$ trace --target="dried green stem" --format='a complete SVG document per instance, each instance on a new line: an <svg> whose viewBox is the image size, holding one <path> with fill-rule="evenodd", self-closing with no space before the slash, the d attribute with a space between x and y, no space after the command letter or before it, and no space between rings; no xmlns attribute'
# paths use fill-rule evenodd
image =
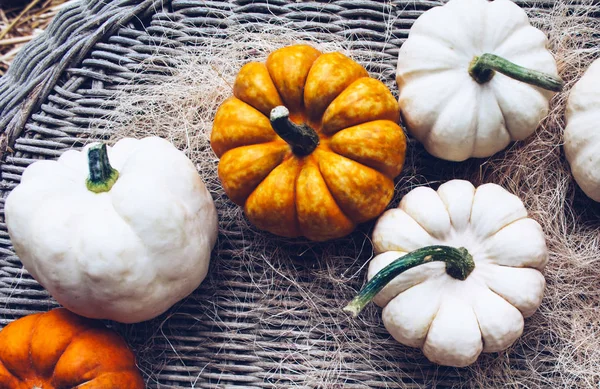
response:
<svg viewBox="0 0 600 389"><path fill-rule="evenodd" d="M497 71L516 80L521 81L548 90L556 92L561 91L564 84L563 80L559 77L549 74L529 69L515 64L503 58L493 54L487 53L473 59L469 66L469 73L478 83L482 84L491 80Z"/></svg>
<svg viewBox="0 0 600 389"><path fill-rule="evenodd" d="M86 181L86 185L87 189L95 193L108 192L118 179L119 173L109 163L106 145L101 143L89 147L88 152L88 159L89 175Z"/></svg>
<svg viewBox="0 0 600 389"><path fill-rule="evenodd" d="M313 152L319 143L319 137L315 130L305 124L299 125L293 122L289 118L289 110L283 106L278 106L273 108L270 114L270 118L271 124L275 132L292 147L292 151L299 156L306 156Z"/></svg>
<svg viewBox="0 0 600 389"><path fill-rule="evenodd" d="M473 270L475 265L472 257L465 248L458 248L438 245L421 248L407 254L397 259L380 271L363 287L359 293L343 310L350 313L355 318L373 298L390 282L398 275L414 267L427 263L437 261L441 261L446 263L446 272L452 277L459 280L465 280Z"/></svg>

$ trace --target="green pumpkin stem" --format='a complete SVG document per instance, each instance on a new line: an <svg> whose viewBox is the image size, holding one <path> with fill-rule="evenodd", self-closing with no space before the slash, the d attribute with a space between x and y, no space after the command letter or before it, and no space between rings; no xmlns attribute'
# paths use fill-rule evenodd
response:
<svg viewBox="0 0 600 389"><path fill-rule="evenodd" d="M497 71L516 80L521 81L551 91L558 92L562 90L564 83L562 79L553 75L525 68L515 64L503 58L493 54L487 53L474 57L469 66L468 72L474 80L481 84L483 84L491 80Z"/></svg>
<svg viewBox="0 0 600 389"><path fill-rule="evenodd" d="M365 284L359 293L343 310L356 317L373 298L390 282L400 274L414 267L427 263L438 261L446 262L446 273L452 277L459 280L465 280L473 270L475 265L472 257L465 248L456 248L448 246L436 245L418 249L403 256L397 259L377 273L374 277Z"/></svg>
<svg viewBox="0 0 600 389"><path fill-rule="evenodd" d="M293 122L289 118L289 110L284 106L277 106L271 110L270 117L271 126L278 135L291 146L294 153L299 156L306 156L313 152L319 143L319 137L315 130L305 124L299 125Z"/></svg>
<svg viewBox="0 0 600 389"><path fill-rule="evenodd" d="M108 192L116 182L119 176L118 170L113 169L109 162L106 145L102 143L91 146L88 150L88 159L89 175L86 181L86 185L87 189L95 193Z"/></svg>

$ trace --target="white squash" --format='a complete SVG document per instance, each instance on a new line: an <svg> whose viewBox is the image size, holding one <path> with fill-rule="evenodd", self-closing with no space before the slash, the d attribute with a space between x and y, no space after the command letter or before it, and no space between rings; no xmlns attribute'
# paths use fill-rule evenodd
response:
<svg viewBox="0 0 600 389"><path fill-rule="evenodd" d="M525 12L510 0L452 0L443 6L431 8L416 20L399 52L397 68L397 81L399 88L399 101L405 123L410 133L423 144L428 152L439 158L461 162L471 157L488 157L505 148L512 141L525 139L534 132L549 110L549 100L562 85L554 58L546 47L547 39L543 32L531 26Z"/></svg>
<svg viewBox="0 0 600 389"><path fill-rule="evenodd" d="M99 143L86 146L82 151L68 150L56 161L47 160L35 162L26 169L19 184L8 196L5 206L6 223L13 246L26 269L61 304L72 311L86 317L130 323L148 320L162 313L197 288L207 274L211 252L217 238L217 217L215 205L192 162L169 142L156 136L139 140L128 138L120 140L111 148Z"/></svg>
<svg viewBox="0 0 600 389"><path fill-rule="evenodd" d="M521 200L496 184L485 184L476 189L469 181L453 180L440 186L437 191L424 187L415 188L403 198L398 208L389 210L380 217L376 224L372 238L376 255L370 264L368 272L369 281L357 297L345 309L355 315L374 297L374 302L383 308L383 319L386 329L397 341L408 346L421 348L428 359L438 364L460 367L472 364L482 352L496 352L506 349L523 333L524 317L531 316L541 303L545 286L545 279L541 272L547 262L548 254L543 231L537 222L527 217L527 212Z"/></svg>
<svg viewBox="0 0 600 389"><path fill-rule="evenodd" d="M576 181L586 195L595 201L600 202L600 132L598 128L600 121L600 59L596 59L590 66L579 81L573 86L567 102L566 115L566 121L567 125L564 132L564 146L566 157L570 165L572 173Z"/></svg>

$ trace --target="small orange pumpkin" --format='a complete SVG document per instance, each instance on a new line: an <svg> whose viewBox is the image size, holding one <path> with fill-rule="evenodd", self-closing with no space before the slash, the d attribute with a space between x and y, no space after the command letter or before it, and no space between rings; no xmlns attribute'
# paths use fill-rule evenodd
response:
<svg viewBox="0 0 600 389"><path fill-rule="evenodd" d="M0 333L0 389L64 389L68 388L87 389L145 389L145 384L136 366L134 356L125 343L116 333L103 326L101 322L83 318L63 308L58 308L46 313L29 315L7 325Z"/></svg>
<svg viewBox="0 0 600 389"><path fill-rule="evenodd" d="M218 109L212 129L211 146L220 159L218 173L226 194L238 205L243 206L248 219L259 228L284 237L304 236L312 240L321 241L345 236L355 229L356 225L379 216L392 199L394 188L393 180L400 172L404 162L406 143L403 131L398 124L400 112L398 102L383 83L370 77L362 66L337 51L324 54L307 45L294 45L274 51L268 57L265 64L253 62L244 65L237 76L233 89L234 96L226 100Z"/></svg>

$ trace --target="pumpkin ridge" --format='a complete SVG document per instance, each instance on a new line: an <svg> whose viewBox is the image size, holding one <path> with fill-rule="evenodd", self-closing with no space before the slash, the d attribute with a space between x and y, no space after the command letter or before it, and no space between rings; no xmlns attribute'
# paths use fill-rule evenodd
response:
<svg viewBox="0 0 600 389"><path fill-rule="evenodd" d="M319 157L318 164L319 170L327 187L330 192L333 199L345 216L349 219L355 224L359 224L360 219L361 219L359 214L358 217L353 217L347 208L348 207L343 206L341 201L331 188L331 186L321 168L321 160ZM392 187L393 185L393 180L391 180L384 174L377 170L346 157L331 150L323 152L329 152L358 165L365 169L372 171L384 177L385 180L392 181ZM391 201L391 197L387 202ZM368 221L373 218L372 216Z"/></svg>
<svg viewBox="0 0 600 389"><path fill-rule="evenodd" d="M332 136L343 129L379 120L387 120L398 123L401 111L398 101L393 95L387 86L380 80L367 75L358 78L351 83L334 98L326 108L321 117L321 130L329 136ZM366 110L360 105L365 101L370 101L376 105L375 109L371 106L370 110ZM362 115L356 116L356 109L364 111ZM378 94L372 94L372 89L380 89ZM354 100L354 104L350 105L346 100ZM342 127L336 120L345 123ZM371 110L375 110L377 114L373 116ZM386 103L394 105L392 106L385 107ZM355 99L358 95L361 99ZM349 117L348 112L352 114ZM342 115L341 119L338 115Z"/></svg>
<svg viewBox="0 0 600 389"><path fill-rule="evenodd" d="M71 388L67 387L63 388L59 387L56 387L56 389L76 389L95 380L101 376L107 374L111 373L114 371L107 371L100 373L91 378L72 387ZM94 369L101 367L101 363L97 362L95 366L94 365ZM122 372L126 369L121 369ZM120 371L116 371L114 372L119 372Z"/></svg>
<svg viewBox="0 0 600 389"><path fill-rule="evenodd" d="M515 18L515 24L511 26L509 33L501 38L500 42L494 42L493 48L489 48L489 50L482 50L489 52L497 52L505 43L510 41L516 33L527 27L532 27L529 23L529 19L525 11L518 6L512 8L512 3L505 6L504 4L498 6L500 7L504 6L519 13L518 18ZM490 19L495 20L497 10L493 7L487 6L482 8L483 19L484 21L482 35L486 36L495 31L493 31L496 26L491 23L487 23Z"/></svg>
<svg viewBox="0 0 600 389"><path fill-rule="evenodd" d="M120 370L103 372L92 378L78 384L77 385L70 388L63 388L66 389L77 389L84 385L88 384L92 382L105 375L117 373L125 372L129 369L118 369ZM59 389L64 389L62 388L56 388Z"/></svg>
<svg viewBox="0 0 600 389"><path fill-rule="evenodd" d="M305 159L310 156L299 158L292 154L292 157L300 159L298 162L300 163L300 167L297 172L295 179L294 180L293 191L294 200L293 198L294 210L295 214L294 221L296 229L301 235L305 236L304 230L302 229L299 217L298 204L297 191L298 181L304 168L306 164Z"/></svg>
<svg viewBox="0 0 600 389"><path fill-rule="evenodd" d="M472 58L471 53L467 53L459 47L453 47L453 49L448 49L448 43L446 40L442 40L438 37L416 31L411 30L410 35L413 42L415 41L423 45L431 46L436 45L431 50L435 49L434 55L436 54L435 58L430 59L433 62L438 62L440 57L452 55L456 63L450 68L447 70L459 70L461 66L465 65L464 60L467 64ZM425 42L418 42L418 40L422 40Z"/></svg>
<svg viewBox="0 0 600 389"><path fill-rule="evenodd" d="M485 110L481 104L478 107L475 136L472 148L470 154L472 157L477 158L482 154L485 158L485 153L478 152L478 150L485 149L489 149L489 143L482 146L479 133L489 128L480 128L479 124L481 120L482 111L488 111L483 113L483 115L490 115L490 113L494 108L494 104L497 108L499 113L502 118L502 122L495 128L500 128L500 133L506 133L509 138L507 145L514 139L512 135L506 126L505 115L499 103L495 92L492 87L487 89L478 89L478 97L477 101L481 102L485 100L485 104L490 104L490 108ZM497 140L492 143L501 144L501 140ZM487 98L481 96L487 93L488 94ZM489 94L491 94L491 98L489 98Z"/></svg>
<svg viewBox="0 0 600 389"><path fill-rule="evenodd" d="M243 101L234 96L231 96L223 102L216 112L210 136L210 145L217 156L219 158L228 151L235 148L253 144L264 143L270 142L278 138L270 126L268 118L260 111ZM237 124L233 126L234 130L227 124L231 120L235 120Z"/></svg>
<svg viewBox="0 0 600 389"><path fill-rule="evenodd" d="M285 154L280 162L276 165L266 174L262 180L261 180L256 184L245 198L242 204L244 204L247 200L262 183L277 167L286 162L290 159L293 158L298 158L297 156L293 154L290 149L290 152L285 153ZM266 143L279 142L279 139L275 139L277 140L270 142ZM257 145L263 145L263 143L261 143ZM281 142L285 143L287 145L282 139ZM288 147L289 149L289 144Z"/></svg>
<svg viewBox="0 0 600 389"><path fill-rule="evenodd" d="M392 293L394 296L387 301L386 305L380 304L375 301L377 296L372 300L379 306L384 308L399 296L411 289L428 283L442 283L445 281L439 276L446 274L445 270L442 270L440 274L436 276L430 275L426 277L405 289L399 290L395 288ZM400 251L396 251L404 254L400 258L410 253L411 252ZM441 265L445 267L444 263L438 262L439 263L431 262L437 265ZM440 288L442 286L436 286L436 288ZM385 288L390 287L387 284Z"/></svg>
<svg viewBox="0 0 600 389"><path fill-rule="evenodd" d="M367 122L341 129L330 137L327 137L326 150L351 160L364 166L374 169L387 177L393 181L400 173L405 163L406 141L406 136L402 127L398 123L385 119L377 120L367 121ZM388 122L392 123L398 127L398 129L401 133L400 139L402 144L399 149L393 149L395 154L396 153L402 154L401 162L399 163L400 171L396 175L389 166L379 160L373 159L372 162L366 161L367 163L363 162L352 156L339 152L333 148L331 144L334 143L334 148L335 146L334 139L336 135L352 128L369 124L376 122ZM385 144L380 147L388 149L391 148L389 144ZM367 157L363 159L369 159L369 155Z"/></svg>
<svg viewBox="0 0 600 389"><path fill-rule="evenodd" d="M281 235L288 237L298 237L300 232L297 222L297 211L296 202L297 198L296 185L298 179L299 173L302 169L305 159L292 156L279 164L261 181L248 197L244 203L244 212L253 224L257 225L261 229L271 231L270 227L278 230L282 229L288 232L292 229L293 234ZM273 191L276 193L286 193L285 203L278 203L284 207L278 207L279 213L275 212L272 208L269 212L259 212L262 210L260 202L266 198L271 199L274 197ZM295 170L295 174L287 174L290 168ZM285 186L282 188L281 180L284 180ZM283 234L279 230L278 235Z"/></svg>
<svg viewBox="0 0 600 389"><path fill-rule="evenodd" d="M412 70L408 71L403 70L402 74L403 84L407 78L410 78L409 81L414 81L421 78L436 75L447 72L454 72L461 71L454 67L444 65L448 67L432 68L426 68L422 69L416 68Z"/></svg>
<svg viewBox="0 0 600 389"><path fill-rule="evenodd" d="M272 108L277 105L282 105L278 102L284 103L279 93L265 64L260 62L249 62L240 69L233 86L233 94L236 98L256 109L268 118L268 114ZM268 95L257 96L246 95L246 89L256 88L257 84L254 82L255 78L259 78L260 73L266 73L270 82L270 85L262 85L268 89L272 86L272 91L262 91L267 92L275 92L278 101L274 106L271 102L265 101L261 101L258 97L264 97ZM249 71L250 68L255 68L255 71ZM265 103L271 105L261 107ZM251 76L247 76L246 73L254 74ZM248 83L243 85L242 81ZM256 100L251 102L247 100ZM266 74L262 74L263 77Z"/></svg>
<svg viewBox="0 0 600 389"><path fill-rule="evenodd" d="M76 338L92 329L93 328L89 328L87 329L83 328L78 331L72 336L70 341L67 344L64 349L60 352L59 357L55 362L51 373L49 377L44 377L52 380L52 385L58 389L59 389L54 383L54 376L56 368L58 365L64 354L71 345L72 345Z"/></svg>
<svg viewBox="0 0 600 389"><path fill-rule="evenodd" d="M279 96L285 107L289 109L295 113L299 113L305 111L304 96L304 87L309 74L315 62L323 53L308 44L298 44L279 49L269 55L265 61L265 65L270 78ZM278 85L276 71L279 66L284 66L285 60L281 61L283 63L278 63L279 58L274 59L284 52L289 56L294 58L297 64L306 59L311 62L307 69L300 65L300 70L304 70L305 74L296 73L299 69L295 67L292 71L288 68L284 77L283 77L281 85ZM289 96L284 89L296 89L289 86L296 87L300 87L301 91L299 96L299 106L296 106L294 101L287 101L295 96ZM291 73L295 76L302 76L298 78L290 76ZM298 86L293 84L299 81ZM306 52L307 48L310 53Z"/></svg>
<svg viewBox="0 0 600 389"><path fill-rule="evenodd" d="M438 306L435 313L432 317L431 321L429 322L427 330L422 340L420 347L422 348L425 344L429 335L429 333L433 323L437 317L437 316L442 305L442 300L444 299L440 297L438 300ZM422 282L416 285L422 284L424 283ZM414 287L413 285L411 288ZM410 289L409 287L407 290ZM441 290L441 285L440 288Z"/></svg>
<svg viewBox="0 0 600 389"><path fill-rule="evenodd" d="M445 201L442 200L443 205L445 210L448 215L450 226L453 232L456 233L462 232L463 231L459 231L457 227L454 224L453 218L449 208ZM469 210L469 225L470 223L471 214L472 210L472 206Z"/></svg>
<svg viewBox="0 0 600 389"><path fill-rule="evenodd" d="M456 9L455 4L449 2L449 6L445 9L442 7L432 7L429 11L422 14L413 24L409 32L409 38L413 36L425 37L434 40L443 42L446 45L451 45L454 52L463 57L470 58L470 54L464 44L455 44L457 37L452 35L444 34L436 29L432 30L430 26L433 25L437 27L438 23L434 21L436 16L441 15L448 21L454 21L455 14L461 15L459 14L465 10L460 9ZM453 23L452 27L456 27L456 23Z"/></svg>
<svg viewBox="0 0 600 389"><path fill-rule="evenodd" d="M519 24L517 28L513 28L507 36L503 38L502 42L491 50L486 51L496 53L504 57L508 57L516 54L514 53L509 54L504 51L506 50L505 46L510 43L516 34L521 32L521 30L525 29L529 29L532 33L537 33L538 29L530 25L528 21L523 22ZM520 48L526 51L521 42ZM536 41L536 45L532 45L534 50L537 45ZM547 42L547 40L544 34L544 38ZM533 48L529 48L528 52L529 51ZM517 52L516 55L521 54ZM487 25L483 28L488 27ZM489 9L486 11L490 11Z"/></svg>
<svg viewBox="0 0 600 389"><path fill-rule="evenodd" d="M539 271L541 270L534 267L529 266L515 267L517 266L504 265L500 263L491 262L491 261L487 263L483 263L479 264L480 267L483 266L491 267L492 266L504 267L508 269L527 269ZM484 277L480 277L482 280L486 285L487 287L487 283L485 281ZM490 286L490 290L492 290L493 292L493 290ZM494 292L494 293L498 294L495 292Z"/></svg>
<svg viewBox="0 0 600 389"><path fill-rule="evenodd" d="M321 131L331 137L338 133L340 131L344 129L365 123L372 120L377 120L372 118L371 120L367 119L358 123L354 123L349 126L342 128L336 129L330 132L326 132L322 129L325 127L323 121L325 115L333 104L338 100L343 101L339 96L345 97L344 94L349 88L359 81L365 79L373 79L368 75L359 77L350 83L337 95L333 99L325 108L324 112L320 117L321 127Z"/></svg>
<svg viewBox="0 0 600 389"><path fill-rule="evenodd" d="M340 52L330 52L328 53L323 53L314 61L308 74L304 86L303 103L306 108L308 117L321 120L325 112L334 100L355 81L360 78L368 76L368 72L358 63ZM329 77L322 75L325 73L331 75L331 66L330 62L335 65L335 70L342 72L332 77L339 79L332 81ZM316 87L326 89L317 93ZM318 63L318 67L314 67L316 63Z"/></svg>
<svg viewBox="0 0 600 389"><path fill-rule="evenodd" d="M223 185L225 191L228 197L230 197L233 202L239 205L243 205L260 184L271 174L271 172L284 162L288 160L293 154L288 144L280 138L270 142L237 147L227 151L224 155L225 157L228 153L237 152L241 148L273 145L274 146L280 145L282 146L286 145L287 149L282 156L280 161L273 166L256 184L249 190L247 195L243 199L231 198L231 194L229 190L227 190L227 185ZM219 163L218 168L218 174L219 178L223 183L224 179L222 169L226 165ZM259 161L271 155L272 154L266 154L258 159L253 161L254 164ZM222 156L221 160L225 159Z"/></svg>
<svg viewBox="0 0 600 389"><path fill-rule="evenodd" d="M84 318L92 326L88 328L83 328L74 335L68 345L63 351L54 366L51 378L52 378L51 383L55 389L76 389L99 378L104 375L125 372L130 372L132 368L136 368L137 367L135 363L128 365L123 365L115 370L103 371L93 373L93 377L72 387L71 386L65 387L56 385L54 375L57 365L71 345L84 334L94 331L99 331L100 335L106 332L106 328L98 327L95 322L88 319ZM89 373L95 370L104 368L102 362L96 361L95 365L85 373ZM103 346L106 349L115 349L115 343L111 343ZM127 348L127 352L131 353L131 351ZM121 340L120 336L114 333Z"/></svg>
<svg viewBox="0 0 600 389"><path fill-rule="evenodd" d="M530 269L541 271L545 266L547 259L536 265L534 264L522 265L513 265L511 266L499 263L494 258L489 255L488 250L484 248L485 258L490 262L483 262L483 264L490 265L494 265L504 267ZM504 230L509 227L524 220L531 219L527 216L525 216L509 223L503 226L499 229L483 239L491 239ZM483 256L482 254L479 255Z"/></svg>
<svg viewBox="0 0 600 389"><path fill-rule="evenodd" d="M416 219L403 209L401 208L397 208L400 209L408 215L416 224L417 225L431 237L433 241L441 242L438 244L447 244L445 241L432 235L430 231L426 228ZM452 229L450 232L452 232L452 230L457 231L453 229L453 228L451 220L449 215L450 225ZM454 245L452 245L448 244L448 245L454 247Z"/></svg>
<svg viewBox="0 0 600 389"><path fill-rule="evenodd" d="M439 77L438 72L414 79L404 80L403 76L398 78L404 84L409 84L408 88L404 85L400 91L399 102L401 106L406 107L405 100L412 101L420 101L418 98L418 91L426 87L430 79L438 78L437 83L439 85L443 79ZM434 102L428 101L428 112L431 116L435 114L439 116L436 112L441 112L449 103L457 93L451 90L459 91L464 84L464 82L454 81L441 91L446 93L442 95L436 95ZM434 128L437 120L428 125L416 125L413 121L413 113L406 109L401 109L400 114L408 130L420 143L424 143ZM409 98L406 97L406 88L410 93ZM414 128L418 128L417 132Z"/></svg>
<svg viewBox="0 0 600 389"><path fill-rule="evenodd" d="M32 351L33 339L33 335L42 317L41 313L36 319L32 326L31 331L31 332L28 337L28 347L27 345L28 353L29 367L33 367Z"/></svg>
<svg viewBox="0 0 600 389"><path fill-rule="evenodd" d="M483 331L480 324L480 321L475 310L473 306L473 303L469 302L470 309L473 311L473 315L477 324L477 327L479 331L482 345L482 349L483 351L486 347L486 344L483 335Z"/></svg>
<svg viewBox="0 0 600 389"><path fill-rule="evenodd" d="M32 352L31 348L32 344L32 337L31 335L35 329L42 315L42 314L38 312L37 317L32 326L31 333L28 339L28 358L29 366L31 367L33 366L32 357ZM8 368L6 364L2 359L2 355L0 352L0 363L10 375L20 382L25 382L25 378L20 377Z"/></svg>
<svg viewBox="0 0 600 389"><path fill-rule="evenodd" d="M22 382L22 380L17 377L13 372L8 369L1 359L0 360L0 367L4 369L9 375L19 382ZM1 354L0 356L1 358Z"/></svg>
<svg viewBox="0 0 600 389"><path fill-rule="evenodd" d="M506 118L510 118L512 116L505 111L511 107L509 106L503 106L508 102L513 102L516 100L510 96L507 98L502 96L508 91L506 86L497 85L500 83L504 85L510 84L510 92L519 91L522 95L526 91L532 94L528 96L528 100L533 100L535 99L541 101L546 99L544 90L542 88L515 80L507 76L501 75L496 82L491 84L497 101L505 121L504 125L510 136L511 141L522 140L532 135L539 126L539 124L535 127L534 131L525 137L521 136L515 136L513 133L514 129L509 126ZM545 109L547 113L548 108Z"/></svg>
<svg viewBox="0 0 600 389"><path fill-rule="evenodd" d="M517 310L522 317L523 317L523 312L507 300L502 296L494 291L485 281L482 276L481 278L482 283L483 281L483 286L488 289L489 292L497 296L505 302L510 306ZM471 307L473 310L481 336L482 346L483 344L483 349L486 349L486 343L484 339L484 332L481 327L479 319L477 315L477 313L472 304L471 303Z"/></svg>
<svg viewBox="0 0 600 389"><path fill-rule="evenodd" d="M325 177L322 172L321 169L319 161L317 157L317 164L319 172L321 175L325 184L325 185L336 205L344 215L345 216L355 224L355 225L358 224L356 220L351 216L348 213L341 205L339 201L334 194L331 189L330 185ZM327 152L331 152L341 156L342 157L347 158L337 153L336 153L332 150L327 150Z"/></svg>
<svg viewBox="0 0 600 389"><path fill-rule="evenodd" d="M77 389L84 385L91 383L96 380L103 377L103 376L116 374L123 373L131 373L131 369L133 368L137 368L136 364L132 364L132 365L125 368L117 369L118 370L106 371L101 373L94 377L71 388L63 388L66 389ZM63 389L61 388L56 388L59 389ZM122 389L124 388L120 388L118 389Z"/></svg>
<svg viewBox="0 0 600 389"><path fill-rule="evenodd" d="M448 116L447 111L451 110L451 105L454 101L456 95L464 95L467 93L473 93L470 91L466 91L466 88L471 87L470 83L459 86L456 93L448 96L443 101L441 99L437 109L438 111L436 118L432 125L427 126L425 134L419 132L417 139L423 144L427 144L431 149L433 144L435 148L439 148L438 142L432 143L431 137L435 134L439 132L439 123ZM479 102L475 98L476 105L471 114L472 120L469 126L475 128L475 132L467 139L460 142L461 146L468 140L472 141L469 153L464 152L464 148L457 148L458 152L462 155L460 159L451 159L454 161L463 161L471 157L473 151L478 129L477 126L472 125L475 122L479 123L479 112L477 108L479 108ZM428 150L429 153L435 156L439 156L438 152L433 153ZM452 141L456 146L456 140L452 139ZM448 148L445 144L444 148Z"/></svg>
<svg viewBox="0 0 600 389"><path fill-rule="evenodd" d="M402 298L403 294L414 288L432 288L437 291L437 300L435 308L435 312L428 321L427 328L418 347L422 348L426 343L431 327L437 316L443 304L444 296L439 293L447 282L441 277L428 277L413 285L399 292L382 307L384 311L398 298ZM387 322L384 318L384 323L387 329ZM443 275L447 274L444 270ZM386 316L383 314L382 318Z"/></svg>
<svg viewBox="0 0 600 389"><path fill-rule="evenodd" d="M353 224L355 229L357 222L345 212L333 194L329 185L325 179L320 169L319 162L317 157L312 157L317 168L318 174L320 175L329 195L340 212L345 217ZM296 222L299 230L303 236L308 236L305 232L301 227L298 208L297 193L297 189L298 181L301 175L302 171L305 168L306 164L303 160L302 166L299 170L295 180L294 191L296 211ZM305 159L311 157L309 156L303 158Z"/></svg>
<svg viewBox="0 0 600 389"><path fill-rule="evenodd" d="M480 120L480 113L482 108L480 104L477 104L477 112L474 113L475 133L474 131L473 141L471 146L470 155L473 156L477 148L476 146L477 146L479 135L480 130L479 126ZM481 93L482 93L480 89L476 88L475 96L475 100L479 102L480 101Z"/></svg>
<svg viewBox="0 0 600 389"><path fill-rule="evenodd" d="M478 238L478 240L485 240L489 239L507 227L511 225L524 219L528 219L529 217L527 214L526 215L512 221L506 224L503 224L498 230L494 231L487 235L483 237Z"/></svg>
<svg viewBox="0 0 600 389"><path fill-rule="evenodd" d="M366 164L356 159L338 152L330 148L327 151L335 154L341 157L346 158L354 162L363 166L374 170L380 173L386 177L392 180L395 179L389 175L385 172L381 170L377 167L372 166L368 164ZM339 131L342 131L346 129L343 129Z"/></svg>

